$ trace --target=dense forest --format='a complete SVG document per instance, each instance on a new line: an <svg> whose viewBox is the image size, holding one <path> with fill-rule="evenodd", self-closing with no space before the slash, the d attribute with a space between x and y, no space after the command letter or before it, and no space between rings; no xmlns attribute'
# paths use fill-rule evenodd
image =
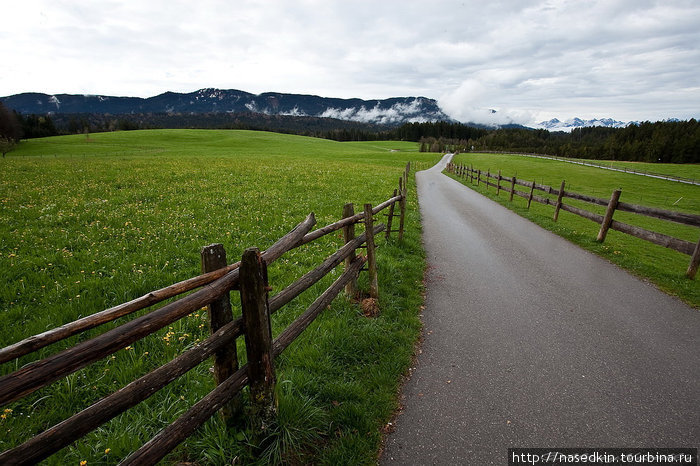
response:
<svg viewBox="0 0 700 466"><path fill-rule="evenodd" d="M439 152L446 151L507 151L535 153L577 158L672 163L700 163L700 123L694 119L686 121L666 122L644 122L637 125L633 124L623 128L589 127L573 129L570 133L518 128L490 130L474 129L474 133L468 137L460 135L456 137L450 132L435 134L436 124L420 124L426 129L419 139L421 151Z"/></svg>
<svg viewBox="0 0 700 466"><path fill-rule="evenodd" d="M235 113L204 113L173 114L159 113L114 115L104 114L74 114L24 115L4 111L5 116L13 114L20 127L23 139L64 134L89 133L108 131L164 128L201 128L262 130L303 135L342 141L393 140L416 141L423 152L466 151L507 151L535 153L579 158L672 163L700 163L700 124L697 120L632 124L624 128L589 127L573 129L570 133L517 127L495 129L452 122L408 123L396 127L327 118L272 115L251 112Z"/></svg>

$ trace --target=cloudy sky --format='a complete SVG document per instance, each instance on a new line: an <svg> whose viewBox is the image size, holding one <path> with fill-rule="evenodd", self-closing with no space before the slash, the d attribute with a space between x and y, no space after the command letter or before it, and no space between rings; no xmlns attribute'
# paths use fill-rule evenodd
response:
<svg viewBox="0 0 700 466"><path fill-rule="evenodd" d="M475 1L471 0L296 0L292 1L202 0L195 1L163 0L88 1L82 0L23 0L4 3L0 31L0 96L29 92L123 95L149 97L166 91L189 92L208 86L259 93L267 91L312 94L330 97L377 99L399 96L423 96L436 99L448 114L463 121L531 123L554 117L610 117L626 121L700 117L700 1L696 0L536 0Z"/></svg>

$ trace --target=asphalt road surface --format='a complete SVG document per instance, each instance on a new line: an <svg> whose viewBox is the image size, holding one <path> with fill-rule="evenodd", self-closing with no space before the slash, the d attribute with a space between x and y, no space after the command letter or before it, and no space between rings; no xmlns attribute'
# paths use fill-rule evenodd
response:
<svg viewBox="0 0 700 466"><path fill-rule="evenodd" d="M506 465L508 447L700 447L700 312L669 296L594 255L541 228L440 173L448 156L435 167L416 174L428 262L426 307L423 313L424 339L412 376L403 388L403 411L395 421L395 432L389 434L380 463L410 465L445 464L478 465Z"/></svg>

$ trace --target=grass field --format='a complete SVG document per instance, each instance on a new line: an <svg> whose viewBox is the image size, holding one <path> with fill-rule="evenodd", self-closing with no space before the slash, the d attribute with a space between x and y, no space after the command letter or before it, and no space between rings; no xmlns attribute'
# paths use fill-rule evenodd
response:
<svg viewBox="0 0 700 466"><path fill-rule="evenodd" d="M457 155L453 161L496 174L500 169L503 176L510 176L551 186L558 190L562 180L566 180L566 190L608 199L614 189L622 189L620 201L696 214L700 213L700 187L663 180L588 167L557 161L501 154L470 154ZM508 200L508 194L503 192L498 197L494 188L487 189L483 183L478 187L462 180L466 184L536 223L601 256L641 277L648 279L667 292L679 297L696 308L700 308L700 276L691 281L684 276L691 257L610 229L604 244L595 241L600 225L562 210L558 223L552 222L553 208L533 202L528 212L525 199L516 197L511 204ZM700 235L698 228L663 221L624 212L616 212L614 218L622 222L638 226L696 243ZM689 166L685 173L676 165L669 167L653 164L653 169L658 172L667 172L689 177L697 176L697 166ZM604 208L566 198L565 203L603 214ZM515 187L523 192L527 188Z"/></svg>
<svg viewBox="0 0 700 466"><path fill-rule="evenodd" d="M418 154L416 144L397 142L345 143L261 132L198 130L155 130L58 137L25 141L0 164L0 347L200 273L200 247L217 241L224 244L231 264L250 245L265 249L313 211L320 227L339 218L345 202L377 204L390 196L407 161L436 162L437 154ZM216 417L169 457L170 461L195 461L206 464L246 463L259 456L263 464L293 448L306 460L321 464L365 464L373 462L380 442L380 430L396 407L396 391L401 376L408 366L420 328L419 311L424 263L420 241L420 223L413 181L409 185L407 234L403 243L381 240L378 259L382 315L366 320L355 305L341 297L277 360L281 424L272 439L255 443L246 428L230 429ZM0 420L0 451L11 448L177 355L208 335L205 309L8 407ZM114 464L141 445L214 387L207 362L144 402L47 460L47 464ZM270 282L276 293L343 244L337 234L287 254L270 268ZM273 335L286 326L335 278L331 275L275 315ZM110 324L1 367L2 374L114 326Z"/></svg>
<svg viewBox="0 0 700 466"><path fill-rule="evenodd" d="M639 172L646 172L656 174L670 175L697 180L700 180L700 164L665 164L638 162L612 161L589 160L593 163L615 168L622 169L633 170Z"/></svg>

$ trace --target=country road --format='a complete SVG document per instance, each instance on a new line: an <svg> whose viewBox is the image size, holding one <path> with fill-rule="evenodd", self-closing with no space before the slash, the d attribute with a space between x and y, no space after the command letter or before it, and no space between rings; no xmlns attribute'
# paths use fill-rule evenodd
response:
<svg viewBox="0 0 700 466"><path fill-rule="evenodd" d="M424 338L415 368L403 389L402 402L404 409L395 422L396 431L388 435L380 464L423 465L433 464L506 465L508 447L700 447L700 313L602 259L537 226L440 173L450 156L446 156L437 166L416 174L428 262L426 306L423 314Z"/></svg>

